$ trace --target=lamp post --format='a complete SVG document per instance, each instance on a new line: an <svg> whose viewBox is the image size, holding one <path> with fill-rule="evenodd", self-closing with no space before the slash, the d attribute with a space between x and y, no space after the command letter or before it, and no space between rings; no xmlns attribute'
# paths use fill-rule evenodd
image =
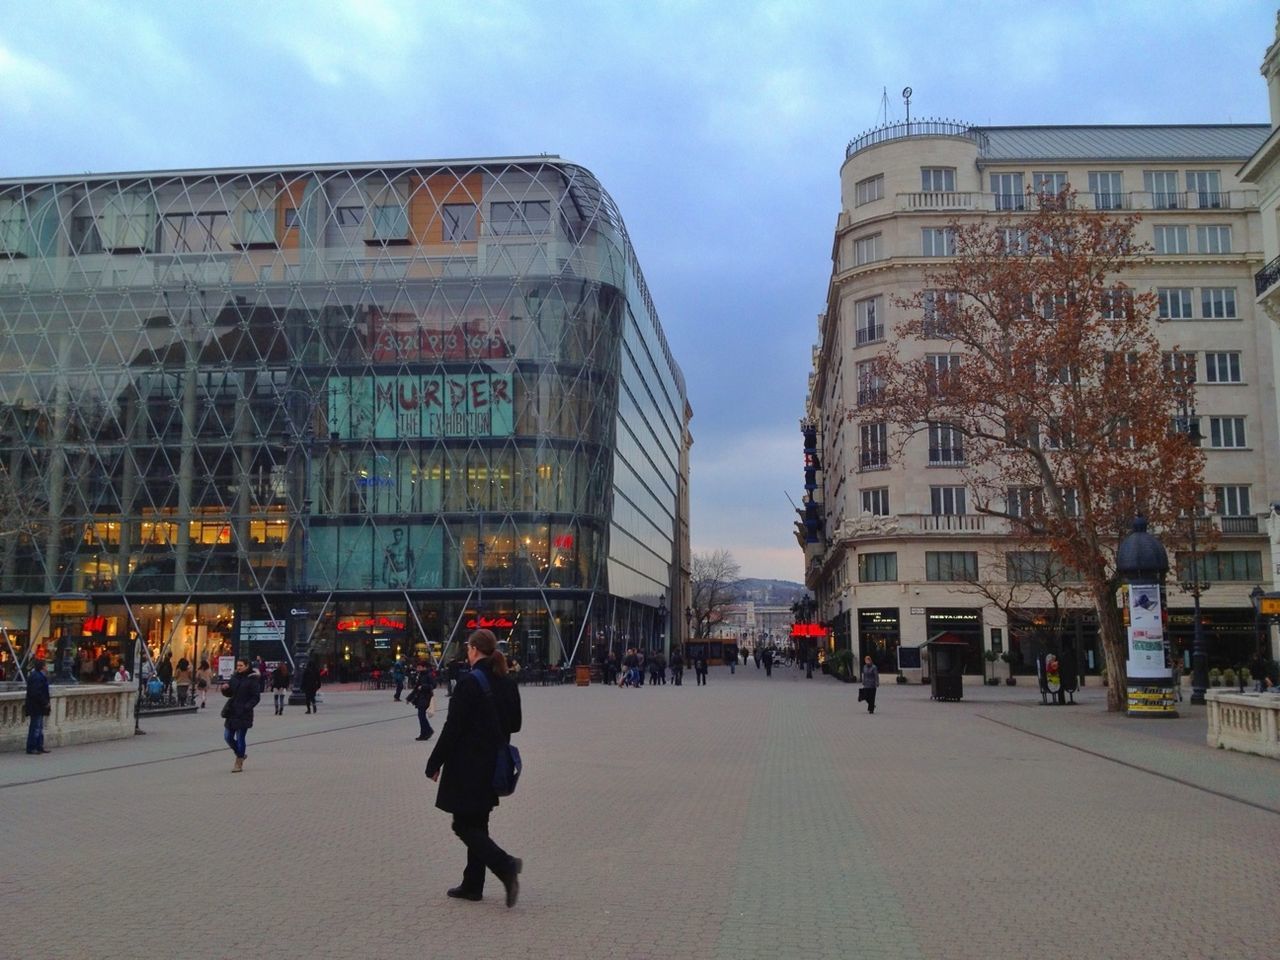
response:
<svg viewBox="0 0 1280 960"><path fill-rule="evenodd" d="M668 612L666 604L665 592L661 595L656 614L656 622L657 644L659 650L666 656L669 651L665 650L665 625Z"/></svg>
<svg viewBox="0 0 1280 960"><path fill-rule="evenodd" d="M1249 595L1254 614L1255 650L1255 663L1265 669L1267 659L1265 647L1263 620L1261 612L1264 591L1260 585L1255 585ZM1262 676L1254 677L1256 689L1260 692L1265 689L1265 681Z"/></svg>
<svg viewBox="0 0 1280 960"><path fill-rule="evenodd" d="M315 442L315 427L316 397L308 390L290 388L284 392L285 410L295 450L302 458L301 494L298 521L299 539L293 567L295 576L290 593L290 605L286 621L287 641L290 645L285 657L292 660L291 687L288 702L291 706L302 705L307 701L302 689L302 677L311 656L309 624L311 615L310 606L317 588L309 584L309 529L313 503L311 495L313 446Z"/></svg>
<svg viewBox="0 0 1280 960"><path fill-rule="evenodd" d="M1190 563L1179 586L1193 597L1192 691L1190 703L1205 705L1205 693L1208 687L1207 644L1202 625L1201 604L1202 593L1209 589L1209 584L1203 579L1197 546L1197 531L1199 519L1198 508L1193 510L1189 518L1189 541ZM1184 430L1191 444L1198 449L1203 439L1195 406L1183 409Z"/></svg>

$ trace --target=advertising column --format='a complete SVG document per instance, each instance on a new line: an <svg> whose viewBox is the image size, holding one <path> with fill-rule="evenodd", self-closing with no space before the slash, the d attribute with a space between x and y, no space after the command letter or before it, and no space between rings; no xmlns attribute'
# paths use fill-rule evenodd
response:
<svg viewBox="0 0 1280 960"><path fill-rule="evenodd" d="M1170 670L1166 662L1160 587L1158 583L1133 583L1128 586L1128 656L1126 670L1128 681L1128 715L1177 717Z"/></svg>

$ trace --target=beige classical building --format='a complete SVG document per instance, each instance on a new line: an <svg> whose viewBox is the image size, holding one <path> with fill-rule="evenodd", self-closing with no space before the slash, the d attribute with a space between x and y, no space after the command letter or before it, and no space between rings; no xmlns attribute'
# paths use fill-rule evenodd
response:
<svg viewBox="0 0 1280 960"><path fill-rule="evenodd" d="M1271 129L1265 140L1239 171L1241 181L1258 186L1264 265L1255 276L1254 290L1260 315L1267 320L1271 341L1271 382L1280 385L1280 14L1277 14L1276 40L1266 50L1261 68L1268 87ZM1280 484L1273 478L1268 499L1271 546L1270 591L1280 593ZM1273 626L1271 634L1272 657L1280 659L1280 640ZM1272 392L1276 403L1280 407L1280 389Z"/></svg>
<svg viewBox="0 0 1280 960"><path fill-rule="evenodd" d="M1201 613L1213 667L1249 661L1257 641L1249 593L1275 570L1266 525L1280 470L1277 430L1275 328L1254 304L1254 275L1266 261L1264 237L1276 238L1275 210L1259 215L1259 188L1241 180L1240 167L1269 137L1266 125L985 127L930 120L879 128L850 143L841 172L841 199L826 310L820 317L805 417L818 427L821 471L814 499L821 502L822 526L817 542L806 544L806 585L816 593L839 646L876 654L891 669L897 647L914 647L945 631L968 641L967 670L982 672L984 651L1011 652L1016 672L1029 670L1041 641L1035 627L1048 599L1031 594L1012 618L965 581L973 577L997 587L1006 580L1005 527L974 511L963 482L963 445L959 437L919 434L897 459L885 427L858 423L859 366L890 344L906 314L893 300L920 291L924 273L950 254L948 223L1018 213L1034 204L1034 195L1072 186L1080 206L1142 214L1138 235L1155 250L1150 263L1125 276L1127 283L1159 294L1161 344L1185 352L1196 368L1198 411L1207 455L1208 500L1222 535L1208 561ZM1076 600L1067 633L1088 673L1101 666L1094 616L1087 601ZM1181 650L1190 647L1192 598L1171 581L1169 632ZM903 350L945 358L947 341L902 343Z"/></svg>

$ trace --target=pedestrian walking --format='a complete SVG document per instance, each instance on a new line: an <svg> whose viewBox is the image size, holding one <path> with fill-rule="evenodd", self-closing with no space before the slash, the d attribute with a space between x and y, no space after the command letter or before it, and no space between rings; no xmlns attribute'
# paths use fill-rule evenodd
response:
<svg viewBox="0 0 1280 960"><path fill-rule="evenodd" d="M466 652L471 673L459 679L440 738L428 761L425 776L440 783L435 806L453 815L452 830L467 847L467 861L461 884L446 891L450 898L481 901L487 868L504 884L507 908L516 905L522 861L499 847L489 835L490 812L499 804L493 781L498 752L522 726L521 704L518 687L507 677L507 665L492 631L479 628L468 637Z"/></svg>
<svg viewBox="0 0 1280 960"><path fill-rule="evenodd" d="M200 703L200 708L205 708L207 705L207 696L209 687L212 681L212 671L207 660L202 660L199 665L196 672L196 688Z"/></svg>
<svg viewBox="0 0 1280 960"><path fill-rule="evenodd" d="M37 658L32 663L32 667L27 677L24 711L28 717L28 731L25 751L29 755L50 753L44 746L44 731L45 719L51 712L51 701L49 681L45 672L45 660Z"/></svg>
<svg viewBox="0 0 1280 960"><path fill-rule="evenodd" d="M407 702L416 708L418 717L420 732L416 740L421 741L429 740L434 732L429 722L429 718L434 715L434 695L435 683L429 666L423 664L416 673L413 687L407 697Z"/></svg>
<svg viewBox="0 0 1280 960"><path fill-rule="evenodd" d="M304 696L306 707L306 713L311 714L317 712L316 701L316 695L321 685L321 675L319 659L314 657L309 659L304 669L301 681L301 689Z"/></svg>
<svg viewBox="0 0 1280 960"><path fill-rule="evenodd" d="M858 699L865 701L867 705L868 714L874 714L875 708L876 693L879 685L879 676L878 669L874 663L871 656L867 655L864 659L861 675L861 687Z"/></svg>
<svg viewBox="0 0 1280 960"><path fill-rule="evenodd" d="M764 666L767 677L771 677L774 660L774 652L772 648L766 648L761 656L761 660Z"/></svg>
<svg viewBox="0 0 1280 960"><path fill-rule="evenodd" d="M392 669L392 676L394 683L394 691L393 700L397 702L401 700L406 678L406 671L404 663L401 659L397 659L394 663Z"/></svg>
<svg viewBox="0 0 1280 960"><path fill-rule="evenodd" d="M678 649L673 649L670 660L670 664L672 677L672 684L678 686L682 685L682 680L684 665L683 657Z"/></svg>
<svg viewBox="0 0 1280 960"><path fill-rule="evenodd" d="M268 680L267 664L260 654L253 665L253 670L258 678L259 690L260 695L265 693Z"/></svg>
<svg viewBox="0 0 1280 960"><path fill-rule="evenodd" d="M247 731L253 726L253 712L261 697L261 679L245 659L236 659L234 675L221 688L222 695L228 699L221 712L224 719L224 740L237 756L231 772L241 772L247 755L246 738Z"/></svg>
<svg viewBox="0 0 1280 960"><path fill-rule="evenodd" d="M736 675L737 654L736 650L732 650L730 656L726 657L726 659L730 668L731 675Z"/></svg>
<svg viewBox="0 0 1280 960"><path fill-rule="evenodd" d="M287 661L281 661L271 673L271 682L275 711L275 715L282 715L291 690L292 680L289 666Z"/></svg>

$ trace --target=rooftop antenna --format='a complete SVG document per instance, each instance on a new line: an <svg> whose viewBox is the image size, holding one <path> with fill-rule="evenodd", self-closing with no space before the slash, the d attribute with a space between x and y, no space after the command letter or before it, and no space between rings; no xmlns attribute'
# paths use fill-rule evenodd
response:
<svg viewBox="0 0 1280 960"><path fill-rule="evenodd" d="M906 114L906 118L907 134L910 135L910 103L913 92L911 86L903 87L902 96L905 102Z"/></svg>
<svg viewBox="0 0 1280 960"><path fill-rule="evenodd" d="M889 114L889 102L887 94L887 86L882 87L882 97L880 107L880 113L882 118L881 125L888 125L889 121L888 112Z"/></svg>

